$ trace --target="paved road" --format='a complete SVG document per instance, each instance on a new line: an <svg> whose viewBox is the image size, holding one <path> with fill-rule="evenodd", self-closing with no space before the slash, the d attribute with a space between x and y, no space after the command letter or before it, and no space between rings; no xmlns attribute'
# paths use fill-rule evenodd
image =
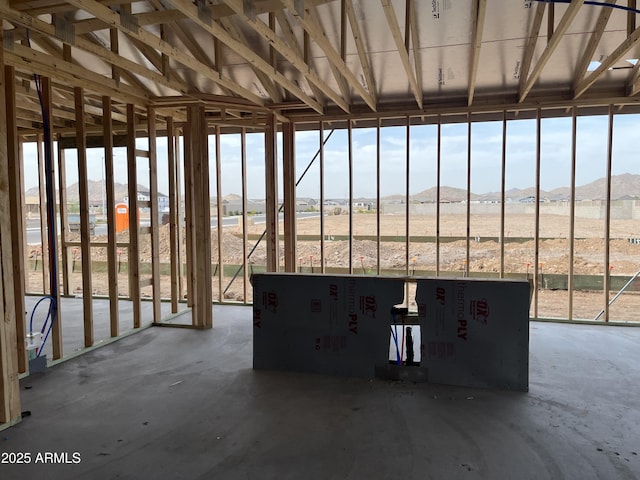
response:
<svg viewBox="0 0 640 480"><path fill-rule="evenodd" d="M41 243L40 224L38 219L26 219L27 239L27 244L32 245L38 245ZM236 216L224 217L222 223L223 227L238 225L240 217ZM103 223L98 223L95 228L95 236L107 235L107 225ZM300 212L296 215L298 219L318 217L320 212ZM266 218L265 215L256 215L252 217L254 224L261 224L266 222ZM141 226L148 226L150 223L149 219L141 219ZM211 224L212 228L217 226L217 218L212 218ZM283 214L280 212L279 218L283 220Z"/></svg>

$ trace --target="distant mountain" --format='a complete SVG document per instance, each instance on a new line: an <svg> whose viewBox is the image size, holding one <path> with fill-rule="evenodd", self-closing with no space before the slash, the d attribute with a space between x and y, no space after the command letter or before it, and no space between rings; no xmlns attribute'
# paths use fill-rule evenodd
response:
<svg viewBox="0 0 640 480"><path fill-rule="evenodd" d="M640 175L625 173L611 177L611 196L612 200L624 198L640 198ZM576 200L604 200L606 195L606 178L601 178L588 184L575 187ZM454 187L442 186L440 192L441 202L461 202L466 201L467 195L466 190ZM553 201L570 199L570 187L561 187L548 191L541 190L540 194L541 198ZM101 204L103 196L103 182L88 180L89 202L95 205ZM411 203L435 203L437 191L435 186L412 195L410 199ZM506 191L505 195L508 200L515 201L525 198L535 196L535 187L529 187L524 189L513 188ZM500 191L481 194L471 192L471 201L499 202L501 197ZM67 187L67 198L70 203L79 203L79 183L75 183ZM116 202L122 201L124 197L128 196L127 184L114 183ZM406 197L402 194L387 195L381 198L382 203L404 203ZM240 202L242 197L234 193L223 196L223 201L232 202ZM39 197L38 187L33 187L25 192L25 197ZM368 202L375 202L375 198L358 198L353 201ZM138 184L138 191L148 191L148 187ZM214 205L216 198L212 196L211 200Z"/></svg>
<svg viewBox="0 0 640 480"><path fill-rule="evenodd" d="M611 199L615 200L623 198L640 198L640 175L625 173L611 177ZM576 200L604 200L606 195L606 178L601 178L585 185L577 186L575 190ZM441 190L441 197L442 201L458 202L466 200L466 190L443 186ZM570 187L560 187L550 191L540 190L540 197L551 201L566 200L570 199ZM535 196L535 187L529 187L524 189L510 189L505 192L505 197L510 200L517 201L523 198ZM412 202L435 202L436 194L436 187L433 187L411 196ZM471 194L472 201L480 201L495 202L500 201L501 195L499 191L482 194Z"/></svg>
<svg viewBox="0 0 640 480"><path fill-rule="evenodd" d="M441 202L462 202L467 200L467 193L465 189L443 186L440 187L440 196ZM411 202L418 203L435 203L437 198L437 187L432 187L428 189L411 196ZM481 196L471 193L471 200L473 201L478 200Z"/></svg>
<svg viewBox="0 0 640 480"><path fill-rule="evenodd" d="M88 180L88 193L89 203L93 205L100 205L103 200L103 191L105 196L103 181L98 181ZM77 182L66 187L67 201L70 203L79 203L79 183ZM116 203L123 201L124 197L128 197L128 187L126 184L114 183L114 191ZM25 197L35 197L39 196L39 191L38 187L33 187L25 192ZM148 192L149 188L145 186L138 184L138 192ZM58 195L58 191L56 191L56 198Z"/></svg>
<svg viewBox="0 0 640 480"><path fill-rule="evenodd" d="M625 173L626 174L614 175L611 178L611 190L612 200L623 198L636 197L640 197L640 175ZM576 188L576 200L604 200L606 196L606 179L602 178L593 182ZM569 187L561 187L550 192L555 195L563 194L569 197L570 191Z"/></svg>
<svg viewBox="0 0 640 480"><path fill-rule="evenodd" d="M231 193L231 194L224 195L222 198L223 202L233 203L237 203L242 201L242 196L240 195L235 194Z"/></svg>

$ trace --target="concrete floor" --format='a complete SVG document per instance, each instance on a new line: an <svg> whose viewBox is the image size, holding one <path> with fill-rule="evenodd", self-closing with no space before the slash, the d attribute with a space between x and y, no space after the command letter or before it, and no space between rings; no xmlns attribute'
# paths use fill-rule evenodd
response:
<svg viewBox="0 0 640 480"><path fill-rule="evenodd" d="M84 349L83 310L82 297L61 297L58 318L62 326L63 356L68 356ZM93 299L92 303L94 323L94 344L97 345L110 340L110 301L106 299ZM39 304L34 313L34 307L44 297L36 295L29 295L25 297L26 325L27 332L30 332L30 324L34 332L40 331L45 321L49 307L49 300L44 300ZM120 336L133 329L133 305L131 301L120 299L118 304ZM141 301L141 327L148 326L153 322L153 306L151 301ZM161 302L161 313L163 317L171 315L171 305L167 302ZM51 337L45 343L44 352L48 359L52 359ZM188 309L185 303L179 304L179 310ZM30 321L33 315L33 322Z"/></svg>
<svg viewBox="0 0 640 480"><path fill-rule="evenodd" d="M0 478L97 479L474 479L640 479L640 328L537 323L531 324L530 393L517 393L431 385L252 370L251 309L246 307L214 306L214 329L207 331L153 327L20 381L23 409L32 413L16 426L0 433L1 460L9 459L5 452L31 454L31 465L0 465ZM65 453L74 464L36 464L37 455L49 452Z"/></svg>

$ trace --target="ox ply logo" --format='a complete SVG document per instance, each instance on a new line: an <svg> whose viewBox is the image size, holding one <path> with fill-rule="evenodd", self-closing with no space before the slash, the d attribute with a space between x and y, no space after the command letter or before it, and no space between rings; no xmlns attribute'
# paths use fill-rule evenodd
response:
<svg viewBox="0 0 640 480"><path fill-rule="evenodd" d="M361 313L373 319L377 318L376 317L377 305L376 297L373 295L369 295L365 296L359 296L359 304Z"/></svg>
<svg viewBox="0 0 640 480"><path fill-rule="evenodd" d="M481 298L483 299L471 300L469 307L470 309L470 314L473 320L485 325L487 324L490 311L489 303L486 298Z"/></svg>
<svg viewBox="0 0 640 480"><path fill-rule="evenodd" d="M262 303L263 307L272 313L277 313L278 301L278 297L276 291L269 291L263 292L262 299Z"/></svg>

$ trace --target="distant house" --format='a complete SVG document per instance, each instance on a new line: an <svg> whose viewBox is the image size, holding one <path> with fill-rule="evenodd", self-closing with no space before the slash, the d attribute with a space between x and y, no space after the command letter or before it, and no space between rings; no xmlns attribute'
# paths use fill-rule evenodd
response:
<svg viewBox="0 0 640 480"><path fill-rule="evenodd" d="M158 204L158 212L164 212L169 211L169 197L162 193L158 192L157 196ZM137 195L137 201L150 201L151 197L150 191L146 190L138 190ZM129 199L128 195L123 197L123 202L129 204ZM147 211L147 208L142 208L141 211Z"/></svg>
<svg viewBox="0 0 640 480"><path fill-rule="evenodd" d="M353 207L357 209L370 210L374 209L374 203L370 201L354 201L353 203Z"/></svg>
<svg viewBox="0 0 640 480"><path fill-rule="evenodd" d="M318 203L315 199L311 198L302 198L300 197L296 199L296 211L300 212L303 211L316 210L317 205Z"/></svg>

